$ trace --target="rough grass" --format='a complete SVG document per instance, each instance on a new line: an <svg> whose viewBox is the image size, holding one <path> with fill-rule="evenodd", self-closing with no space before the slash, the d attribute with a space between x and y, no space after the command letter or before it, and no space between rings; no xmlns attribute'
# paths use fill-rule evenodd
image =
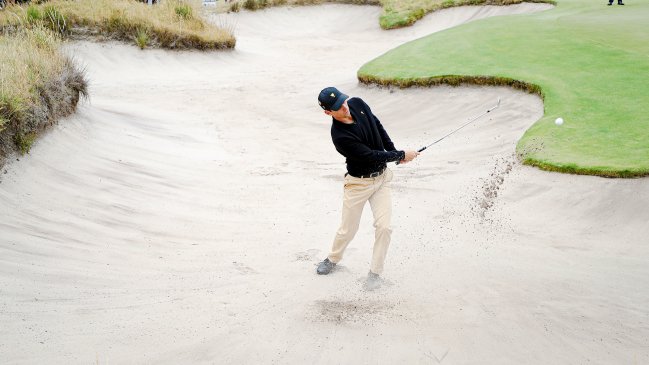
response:
<svg viewBox="0 0 649 365"><path fill-rule="evenodd" d="M90 37L128 41L141 47L146 37L146 46L176 49L225 49L234 48L236 41L231 31L212 25L202 17L202 8L200 1L188 0L164 0L153 6L131 0L52 0L40 5L20 6L10 6L0 12L0 26L7 32L29 24L39 23L63 34L75 37Z"/></svg>
<svg viewBox="0 0 649 365"><path fill-rule="evenodd" d="M541 87L537 85L505 77L475 76L450 75L416 78L403 78L395 79L378 77L371 75L359 73L358 77L359 81L365 84L374 84L382 86L396 86L400 88L419 87L429 87L442 85L457 86L465 85L488 86L506 86L526 92L538 95L541 99L545 98Z"/></svg>
<svg viewBox="0 0 649 365"><path fill-rule="evenodd" d="M555 9L539 13L485 19L440 32L403 45L364 65L358 72L359 79L380 84L419 85L493 82L493 84L514 86L519 83L522 89L542 95L546 114L527 131L516 147L522 162L548 170L611 177L629 177L649 175L649 40L646 24L649 14L649 3L628 4L623 7L611 7L588 0L561 0ZM553 123L558 116L566 121L560 128Z"/></svg>
<svg viewBox="0 0 649 365"><path fill-rule="evenodd" d="M57 120L72 113L75 109L80 97L85 96L87 92L87 85L83 71L79 69L69 57L62 55L59 51L60 37L43 26L36 26L30 29L23 28L8 36L0 36L0 119L0 164L13 151L28 152L37 134Z"/></svg>

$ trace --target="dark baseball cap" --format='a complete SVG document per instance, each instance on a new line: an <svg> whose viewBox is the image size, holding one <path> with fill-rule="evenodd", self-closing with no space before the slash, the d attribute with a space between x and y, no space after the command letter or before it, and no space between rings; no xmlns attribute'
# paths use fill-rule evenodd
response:
<svg viewBox="0 0 649 365"><path fill-rule="evenodd" d="M337 111L341 107L345 100L349 98L346 94L341 93L337 88L333 87L327 87L322 90L319 95L318 98L319 105L325 110Z"/></svg>

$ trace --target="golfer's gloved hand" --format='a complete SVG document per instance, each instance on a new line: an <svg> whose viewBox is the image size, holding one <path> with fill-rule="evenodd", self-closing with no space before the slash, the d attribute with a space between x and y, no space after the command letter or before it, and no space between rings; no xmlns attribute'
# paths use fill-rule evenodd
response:
<svg viewBox="0 0 649 365"><path fill-rule="evenodd" d="M401 160L400 163L401 164L409 162L416 158L420 153L420 152L412 150L408 150L410 151L404 151L405 153L404 159Z"/></svg>

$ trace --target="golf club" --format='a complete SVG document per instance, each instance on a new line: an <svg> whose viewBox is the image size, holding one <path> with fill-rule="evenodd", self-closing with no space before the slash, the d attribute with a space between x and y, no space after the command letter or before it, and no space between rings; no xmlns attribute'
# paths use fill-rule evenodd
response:
<svg viewBox="0 0 649 365"><path fill-rule="evenodd" d="M421 152L441 141L460 130L469 124L473 122L483 116L489 113L499 107L501 99L499 97L498 100L497 104L489 109L485 112L477 116L470 119L467 122L456 129L447 134L428 145L423 147L417 151ZM400 162L401 161L396 161L397 166Z"/></svg>

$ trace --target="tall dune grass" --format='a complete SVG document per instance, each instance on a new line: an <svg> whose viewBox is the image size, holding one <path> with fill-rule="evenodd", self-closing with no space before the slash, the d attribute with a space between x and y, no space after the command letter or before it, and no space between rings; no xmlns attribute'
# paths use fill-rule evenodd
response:
<svg viewBox="0 0 649 365"><path fill-rule="evenodd" d="M52 0L43 4L26 6L10 6L0 13L0 25L5 29L14 29L25 24L39 23L64 34L79 37L92 37L122 40L135 43L141 47L143 39L148 39L147 46L168 48L225 49L234 47L236 42L231 31L212 25L203 18L200 2L193 0L164 0L153 6L131 0Z"/></svg>
<svg viewBox="0 0 649 365"><path fill-rule="evenodd" d="M80 97L85 96L87 87L83 71L79 70L71 59L59 52L61 37L40 25L29 28L23 28L7 36L0 36L0 99L0 161L13 151L19 150L24 153L28 151L36 134L58 119L73 112Z"/></svg>

